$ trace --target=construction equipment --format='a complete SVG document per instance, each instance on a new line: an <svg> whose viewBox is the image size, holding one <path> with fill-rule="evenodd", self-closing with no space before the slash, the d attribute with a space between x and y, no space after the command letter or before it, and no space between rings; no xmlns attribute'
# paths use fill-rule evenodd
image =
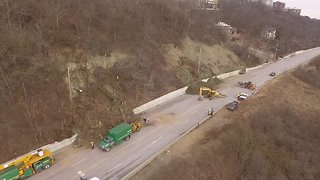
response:
<svg viewBox="0 0 320 180"><path fill-rule="evenodd" d="M222 94L215 90L213 90L207 87L200 87L199 96L199 100L201 100L201 97L209 98L209 100L211 100L215 97L224 97L226 96ZM204 96L204 92L208 92L205 94Z"/></svg>
<svg viewBox="0 0 320 180"><path fill-rule="evenodd" d="M52 154L49 150L45 149L44 150L40 149L39 150L17 158L4 164L0 165L0 180L15 179L23 179L28 177L43 170L48 169L53 163L53 158Z"/></svg>
<svg viewBox="0 0 320 180"><path fill-rule="evenodd" d="M252 90L256 89L256 85L251 82L252 81L248 81L246 82L238 82L238 85L243 88L250 89L248 90Z"/></svg>
<svg viewBox="0 0 320 180"><path fill-rule="evenodd" d="M246 68L244 68L240 70L239 73L240 74L245 74L246 72Z"/></svg>
<svg viewBox="0 0 320 180"><path fill-rule="evenodd" d="M138 122L135 122L131 123L131 126L132 132L136 132L140 131L141 127L142 127L142 123Z"/></svg>
<svg viewBox="0 0 320 180"><path fill-rule="evenodd" d="M117 144L119 144L123 142L123 140L129 140L132 133L132 128L130 124L126 123L123 123L111 129L107 132L107 136L104 138L99 142L99 146L100 150L107 151L107 152L110 151L111 147L112 147Z"/></svg>

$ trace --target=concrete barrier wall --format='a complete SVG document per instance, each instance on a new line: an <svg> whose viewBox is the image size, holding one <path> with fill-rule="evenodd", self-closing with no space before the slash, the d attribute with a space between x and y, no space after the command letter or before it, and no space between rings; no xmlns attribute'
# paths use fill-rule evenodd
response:
<svg viewBox="0 0 320 180"><path fill-rule="evenodd" d="M76 134L70 138L64 140L60 142L57 142L43 146L44 147L36 148L39 149L47 149L51 151L53 153L54 153L59 150L65 147L70 145L76 140L77 134ZM32 150L34 151L31 151L27 153L16 158L2 164L3 165L6 167L6 164L8 164L27 155L29 154L36 153L36 150Z"/></svg>
<svg viewBox="0 0 320 180"><path fill-rule="evenodd" d="M250 71L258 69L263 67L263 64L255 67L250 68L246 68L246 71Z"/></svg>
<svg viewBox="0 0 320 180"><path fill-rule="evenodd" d="M228 73L221 74L216 76L211 77L214 78L216 78L214 77L221 79L225 79L232 76L237 75L238 75L240 70L235 70L237 71L233 71ZM201 81L206 82L210 79L208 78L204 79Z"/></svg>
<svg viewBox="0 0 320 180"><path fill-rule="evenodd" d="M228 78L232 76L238 75L240 71L241 70L235 70L237 71L233 71L228 73L221 74L217 76L216 77L220 79L224 79Z"/></svg>
<svg viewBox="0 0 320 180"><path fill-rule="evenodd" d="M39 149L49 149L50 151L54 153L55 152L65 147L70 145L76 140L77 134L74 135L70 138L62 140L64 141L57 142L50 144L44 146Z"/></svg>
<svg viewBox="0 0 320 180"><path fill-rule="evenodd" d="M302 51L298 51L288 55L283 58L285 58L292 57L305 51L306 50L300 50ZM313 50L314 49L309 49L309 50ZM308 51L308 50L307 50L307 51Z"/></svg>
<svg viewBox="0 0 320 180"><path fill-rule="evenodd" d="M187 87L188 86L184 87L175 91L169 93L165 95L153 100L138 107L132 110L136 114L138 114L146 110L154 107L159 105L172 99L180 96L184 94L187 88Z"/></svg>

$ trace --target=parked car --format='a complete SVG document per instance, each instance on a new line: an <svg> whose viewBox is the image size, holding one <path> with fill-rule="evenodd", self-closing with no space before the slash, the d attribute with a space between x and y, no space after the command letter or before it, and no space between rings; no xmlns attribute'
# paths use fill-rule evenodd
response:
<svg viewBox="0 0 320 180"><path fill-rule="evenodd" d="M240 100L245 100L250 96L248 94L244 93L239 93L238 96L238 100L242 101Z"/></svg>
<svg viewBox="0 0 320 180"><path fill-rule="evenodd" d="M227 106L226 106L228 110L233 111L237 109L239 105L239 102L237 101L232 101L234 102L229 102L231 103L227 104Z"/></svg>
<svg viewBox="0 0 320 180"><path fill-rule="evenodd" d="M275 76L277 74L275 72L271 72L270 75L271 76Z"/></svg>

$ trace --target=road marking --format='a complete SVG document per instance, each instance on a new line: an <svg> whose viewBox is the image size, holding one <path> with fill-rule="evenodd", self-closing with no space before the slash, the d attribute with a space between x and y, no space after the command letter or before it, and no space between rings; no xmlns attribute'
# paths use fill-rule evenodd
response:
<svg viewBox="0 0 320 180"><path fill-rule="evenodd" d="M118 164L112 168L108 171L107 170L107 174L108 174L113 170L121 165L123 163L120 163Z"/></svg>
<svg viewBox="0 0 320 180"><path fill-rule="evenodd" d="M87 159L85 158L72 165L72 167L73 167L81 163ZM81 171L80 170L80 172L81 172ZM78 173L79 173L79 172L78 171Z"/></svg>
<svg viewBox="0 0 320 180"><path fill-rule="evenodd" d="M162 139L162 136L158 138L151 143L152 144L156 143L157 142L161 139Z"/></svg>

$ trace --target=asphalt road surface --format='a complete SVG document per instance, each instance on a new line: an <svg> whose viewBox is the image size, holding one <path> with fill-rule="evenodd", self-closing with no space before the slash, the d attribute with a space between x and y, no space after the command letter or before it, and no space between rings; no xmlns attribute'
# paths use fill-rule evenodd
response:
<svg viewBox="0 0 320 180"><path fill-rule="evenodd" d="M246 74L232 77L224 80L226 82L222 86L219 91L228 96L225 98L219 98L212 100L205 99L202 101L198 101L198 96L194 95L183 95L155 108L148 110L145 115L149 121L147 125L141 129L141 131L132 135L130 140L116 146L109 152L103 152L96 149L92 150L82 149L74 149L70 148L57 155L55 164L49 169L35 175L29 179L33 180L80 180L80 173L84 173L88 178L96 176L101 179L121 179L130 172L172 142L181 136L185 132L200 121L207 117L207 113L208 109L213 108L217 110L225 105L229 102L235 100L239 92L244 92L250 95L255 92L235 86L238 81L251 81L260 87L265 83L273 78L269 76L270 72L276 72L276 76L284 72L294 68L301 64L307 63L314 57L320 54L320 48L318 48L300 53L292 57L270 64L266 65L262 68L251 71Z"/></svg>

